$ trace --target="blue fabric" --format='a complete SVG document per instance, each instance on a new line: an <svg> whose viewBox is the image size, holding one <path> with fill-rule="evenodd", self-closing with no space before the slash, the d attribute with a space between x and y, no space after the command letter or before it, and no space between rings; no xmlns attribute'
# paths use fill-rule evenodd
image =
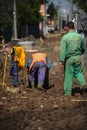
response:
<svg viewBox="0 0 87 130"><path fill-rule="evenodd" d="M31 63L32 63L32 60L34 59L30 58L27 63L26 66L26 68L29 68Z"/></svg>
<svg viewBox="0 0 87 130"><path fill-rule="evenodd" d="M11 55L11 60L10 71L10 75L13 76L14 64L14 54Z"/></svg>
<svg viewBox="0 0 87 130"><path fill-rule="evenodd" d="M35 76L37 71L38 75L37 74L38 77L38 83L41 82L45 83L44 82L45 77L46 65L43 63L45 62L40 61L42 62L36 62L30 72L29 80L32 82L33 81L35 81Z"/></svg>
<svg viewBox="0 0 87 130"><path fill-rule="evenodd" d="M13 75L13 85L17 86L18 84L18 63L16 62L14 62L14 66Z"/></svg>
<svg viewBox="0 0 87 130"><path fill-rule="evenodd" d="M48 69L51 69L51 64L49 60L48 61L48 57L46 57L46 64Z"/></svg>
<svg viewBox="0 0 87 130"><path fill-rule="evenodd" d="M14 53L12 53L11 58L11 64L10 71L10 75L13 76L13 85L16 86L18 85L18 63L14 61Z"/></svg>
<svg viewBox="0 0 87 130"><path fill-rule="evenodd" d="M48 57L46 57L46 65L48 69L51 69L51 64L49 60L48 61ZM27 63L26 66L26 68L29 68L32 62L33 58L30 58Z"/></svg>

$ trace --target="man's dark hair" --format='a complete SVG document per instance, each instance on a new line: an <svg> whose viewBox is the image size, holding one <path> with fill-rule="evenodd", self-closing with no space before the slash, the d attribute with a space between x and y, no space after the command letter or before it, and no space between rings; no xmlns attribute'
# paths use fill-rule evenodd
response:
<svg viewBox="0 0 87 130"><path fill-rule="evenodd" d="M67 23L66 26L70 29L74 29L74 23L71 21Z"/></svg>

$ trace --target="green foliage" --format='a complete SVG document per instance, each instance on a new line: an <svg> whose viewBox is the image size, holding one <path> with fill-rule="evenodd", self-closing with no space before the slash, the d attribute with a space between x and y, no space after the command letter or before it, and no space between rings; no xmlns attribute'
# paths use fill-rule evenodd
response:
<svg viewBox="0 0 87 130"><path fill-rule="evenodd" d="M28 24L39 23L39 22L42 18L40 15L39 11L40 9L41 0L15 0L16 1L17 17L17 24ZM4 27L8 26L12 26L13 24L13 6L14 0L2 0L0 2L0 29L1 31Z"/></svg>
<svg viewBox="0 0 87 130"><path fill-rule="evenodd" d="M53 2L51 2L48 7L47 13L51 16L48 17L51 19L53 19L58 16L57 15L56 9Z"/></svg>
<svg viewBox="0 0 87 130"><path fill-rule="evenodd" d="M38 23L40 20L41 19L39 11L40 9L40 0L25 0L23 1L19 0L19 1L17 5L17 9L18 23L21 24L26 24L24 23L29 24Z"/></svg>
<svg viewBox="0 0 87 130"><path fill-rule="evenodd" d="M83 9L87 14L87 0L74 0L74 3L76 3L77 7Z"/></svg>
<svg viewBox="0 0 87 130"><path fill-rule="evenodd" d="M1 28L5 26L8 26L12 24L13 15L12 4L12 0L2 0L4 1L0 1L0 26Z"/></svg>

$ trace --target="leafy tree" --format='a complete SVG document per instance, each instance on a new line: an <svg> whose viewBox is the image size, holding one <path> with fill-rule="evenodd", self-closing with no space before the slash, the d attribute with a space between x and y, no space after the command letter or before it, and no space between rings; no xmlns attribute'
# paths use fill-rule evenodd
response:
<svg viewBox="0 0 87 130"><path fill-rule="evenodd" d="M41 19L40 13L39 12L40 8L41 0L16 0L17 12L17 24L26 24L39 23L39 22ZM12 26L13 24L13 4L14 0L1 0L0 3L0 29L1 31L4 27L8 26Z"/></svg>
<svg viewBox="0 0 87 130"><path fill-rule="evenodd" d="M0 1L0 27L4 27L5 26L13 24L12 23L13 15L12 4L12 0L2 0L4 1Z"/></svg>
<svg viewBox="0 0 87 130"><path fill-rule="evenodd" d="M87 11L87 0L74 0L74 3L76 3L77 7L83 9L86 13Z"/></svg>
<svg viewBox="0 0 87 130"><path fill-rule="evenodd" d="M56 17L54 16L58 16L57 15L56 9L53 2L51 2L48 7L47 12L50 16L49 17L50 19L54 19Z"/></svg>
<svg viewBox="0 0 87 130"><path fill-rule="evenodd" d="M25 24L26 23L27 24L38 23L40 20L41 19L39 11L40 9L40 4L41 4L40 0L26 0L24 1L18 0L17 5L17 9L18 23L21 24Z"/></svg>

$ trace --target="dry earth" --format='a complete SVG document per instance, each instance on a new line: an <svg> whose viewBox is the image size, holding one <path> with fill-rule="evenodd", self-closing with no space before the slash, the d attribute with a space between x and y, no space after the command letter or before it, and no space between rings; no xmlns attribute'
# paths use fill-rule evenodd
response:
<svg viewBox="0 0 87 130"><path fill-rule="evenodd" d="M32 90L32 89L27 88L27 84L28 84L27 80L27 76L26 69L24 69L24 74L20 73L20 79L21 85L19 85L20 91L13 88L12 85L12 79L9 75L10 58L9 60L9 57L7 61L6 78L6 82L5 89L0 89L0 130L86 130L87 128L87 92L84 96L74 97L76 96L68 97L64 96L63 89L63 72L64 71L59 68L58 58L59 52L59 45L60 37L62 37L58 34L54 35L55 34L51 34L51 36L48 36L45 43L41 48L46 48L45 52L46 52L52 64L52 67L49 73L49 85L51 86L46 92L38 90L36 88ZM0 80L2 81L3 68L1 69L0 70ZM77 82L75 80L74 82L74 87L78 87L79 86ZM26 58L26 62L30 56L29 52ZM1 57L4 57L4 54L1 54ZM24 82L21 82L23 79L25 84L22 84Z"/></svg>

